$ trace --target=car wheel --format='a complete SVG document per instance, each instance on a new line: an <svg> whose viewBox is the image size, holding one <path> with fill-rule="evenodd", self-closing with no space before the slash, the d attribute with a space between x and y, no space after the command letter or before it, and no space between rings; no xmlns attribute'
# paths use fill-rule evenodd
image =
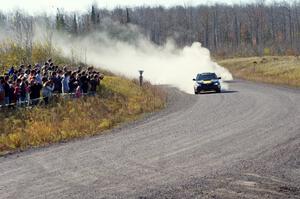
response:
<svg viewBox="0 0 300 199"><path fill-rule="evenodd" d="M221 89L217 89L216 91L217 93L221 93Z"/></svg>

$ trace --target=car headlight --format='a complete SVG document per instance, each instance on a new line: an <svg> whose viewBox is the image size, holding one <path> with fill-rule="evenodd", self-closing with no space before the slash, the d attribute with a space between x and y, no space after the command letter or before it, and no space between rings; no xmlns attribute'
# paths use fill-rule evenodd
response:
<svg viewBox="0 0 300 199"><path fill-rule="evenodd" d="M219 85L219 82L215 82L214 85Z"/></svg>

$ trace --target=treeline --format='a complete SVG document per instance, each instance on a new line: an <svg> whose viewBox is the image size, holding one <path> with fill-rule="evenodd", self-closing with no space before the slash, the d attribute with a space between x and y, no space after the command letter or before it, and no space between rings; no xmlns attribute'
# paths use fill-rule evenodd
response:
<svg viewBox="0 0 300 199"><path fill-rule="evenodd" d="M274 55L298 55L300 51L300 1L295 0L293 3L281 2L275 2L271 4L265 4L263 0L253 4L229 5L217 4L213 5L187 6L178 6L169 8L157 7L114 8L114 10L100 9L94 4L88 12L82 14L74 13L67 13L62 10L58 9L55 18L50 16L29 17L30 20L38 20L45 19L48 23L49 27L62 31L66 31L75 35L83 35L93 31L103 29L101 25L106 18L110 19L126 26L126 24L134 24L140 27L142 33L150 40L158 45L162 45L166 42L168 38L172 38L176 43L180 47L191 44L196 41L201 42L201 44L211 50L214 55L225 56ZM0 25L4 23L15 23L15 27L19 27L16 19L21 14L16 13L13 17L0 14ZM24 23L23 26L29 28L31 23Z"/></svg>

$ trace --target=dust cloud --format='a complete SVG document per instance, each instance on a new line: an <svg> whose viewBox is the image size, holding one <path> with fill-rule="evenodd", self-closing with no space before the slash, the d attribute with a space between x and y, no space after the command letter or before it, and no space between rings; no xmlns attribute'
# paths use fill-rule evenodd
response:
<svg viewBox="0 0 300 199"><path fill-rule="evenodd" d="M137 78L139 75L138 71L143 70L145 79L155 84L165 84L174 86L188 93L193 93L193 83L192 79L199 73L206 72L214 72L224 80L232 80L232 76L229 71L212 61L209 50L203 47L200 43L196 42L189 46L179 49L172 40L168 40L164 46L158 46L150 42L140 31L136 26L130 25L122 25L109 21L101 29L104 31L98 31L81 38L73 38L69 39L59 34L54 40L67 56L80 55L81 59L85 59L87 63L113 72L131 78ZM228 89L228 85L222 82L222 89Z"/></svg>
<svg viewBox="0 0 300 199"><path fill-rule="evenodd" d="M188 93L193 93L193 83L192 79L199 73L206 72L214 72L224 80L231 80L232 76L229 71L212 61L209 50L203 47L200 43L196 42L189 46L182 48L178 48L170 38L164 46L159 46L152 43L142 32L137 26L131 25L122 25L107 18L97 30L84 36L71 36L66 33L53 31L51 34L51 39L55 47L61 49L64 55L80 61L112 72L116 74L123 75L130 78L138 78L140 69L144 71L144 78L154 84L164 84L174 86ZM49 30L39 23L35 25L34 41L45 42L45 33L49 34ZM222 82L222 89L228 89L228 86Z"/></svg>

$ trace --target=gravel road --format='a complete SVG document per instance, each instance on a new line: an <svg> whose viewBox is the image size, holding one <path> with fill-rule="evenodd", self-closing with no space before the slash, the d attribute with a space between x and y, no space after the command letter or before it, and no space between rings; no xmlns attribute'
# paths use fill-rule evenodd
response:
<svg viewBox="0 0 300 199"><path fill-rule="evenodd" d="M241 81L230 82L230 91L218 94L189 95L168 87L169 97L169 104L166 109L145 119L112 131L100 136L60 144L40 149L33 149L29 151L0 158L0 198L26 198L30 199L39 198L55 199L62 198L220 198L300 198L300 90L272 86Z"/></svg>

